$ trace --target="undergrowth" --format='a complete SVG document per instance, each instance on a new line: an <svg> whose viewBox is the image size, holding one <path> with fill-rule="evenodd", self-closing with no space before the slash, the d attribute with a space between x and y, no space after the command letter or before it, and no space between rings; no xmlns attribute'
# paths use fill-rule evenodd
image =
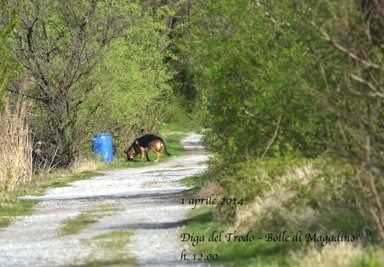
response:
<svg viewBox="0 0 384 267"><path fill-rule="evenodd" d="M302 159L291 157L254 159L214 169L197 180L197 185L207 195L208 191L220 192L216 198L231 198L244 199L244 205L217 205L213 207L201 205L199 209L191 213L191 219L184 232L198 236L204 236L205 240L194 246L190 240L186 242L193 253L216 253L218 257L217 262L223 262L232 266L383 266L384 257L379 256L382 250L369 226L373 224L360 210L365 204L359 197L361 193L356 185L353 169L349 165L328 158ZM253 237L252 241L227 241L223 237L231 233L246 238ZM209 237L215 232L223 232L221 242L209 242ZM208 180L202 187L201 180Z"/></svg>

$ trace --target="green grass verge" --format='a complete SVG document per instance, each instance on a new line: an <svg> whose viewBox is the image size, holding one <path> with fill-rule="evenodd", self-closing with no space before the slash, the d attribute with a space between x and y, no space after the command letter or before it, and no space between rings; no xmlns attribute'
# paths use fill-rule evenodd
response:
<svg viewBox="0 0 384 267"><path fill-rule="evenodd" d="M192 187L191 189L183 191L181 194L186 196L188 195L189 196L195 194L201 190L203 188L204 184L210 180L210 174L208 173L204 173L202 174L197 176L193 176L187 177L181 180L181 183L186 186L188 187Z"/></svg>
<svg viewBox="0 0 384 267"><path fill-rule="evenodd" d="M4 227L10 224L12 220L15 216L28 215L32 213L32 209L33 207L37 202L38 201L26 200L19 200L15 198L7 199L9 198L5 199L0 199L0 228Z"/></svg>
<svg viewBox="0 0 384 267"><path fill-rule="evenodd" d="M209 173L204 173L202 174L197 176L193 176L187 177L181 180L182 183L187 186L193 186L199 189L203 187L203 185L211 179L211 177Z"/></svg>
<svg viewBox="0 0 384 267"><path fill-rule="evenodd" d="M122 209L114 205L103 205L98 209L85 211L81 213L75 218L67 220L64 226L60 227L59 230L60 235L68 235L75 234L86 228L90 225L99 221L99 219L116 214L116 213Z"/></svg>
<svg viewBox="0 0 384 267"><path fill-rule="evenodd" d="M122 230L120 231L114 231L96 236L92 238L88 239L83 239L81 240L83 244L92 248L92 252L88 259L80 259L80 260L87 263L70 265L68 266L86 267L90 267L107 266L112 267L117 266L121 267L122 266L128 267L133 266L137 266L135 259L129 256L129 253L127 245L130 243L130 238L132 235L132 231Z"/></svg>
<svg viewBox="0 0 384 267"><path fill-rule="evenodd" d="M79 173L74 173L68 170L66 171L62 171L46 176L35 176L31 183L27 185L19 186L17 190L11 194L7 194L3 192L0 192L0 228L8 226L15 216L19 216L30 215L33 211L34 205L39 201L27 200L18 199L19 196L29 195L33 195L37 196L42 195L49 189L59 187L63 187L74 181L86 179L97 175L101 175L100 173L93 171L86 171Z"/></svg>

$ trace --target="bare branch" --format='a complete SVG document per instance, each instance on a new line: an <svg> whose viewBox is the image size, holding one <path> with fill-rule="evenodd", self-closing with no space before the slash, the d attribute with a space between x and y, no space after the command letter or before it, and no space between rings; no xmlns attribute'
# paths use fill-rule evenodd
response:
<svg viewBox="0 0 384 267"><path fill-rule="evenodd" d="M43 101L43 99L39 97L29 94L26 92L21 90L17 90L15 86L11 87L9 87L8 86L7 91L18 95L29 97L28 98L40 101Z"/></svg>
<svg viewBox="0 0 384 267"><path fill-rule="evenodd" d="M375 92L373 93L364 94L354 91L353 93L360 96L377 97L384 98L384 94L379 92L377 88L371 83L364 79L356 75L352 74L348 74L348 76L352 78L354 80L358 82L366 85Z"/></svg>
<svg viewBox="0 0 384 267"><path fill-rule="evenodd" d="M383 67L382 66L366 60L359 57L337 42L321 29L316 23L312 21L311 24L319 31L322 36L323 39L329 43L335 48L339 51L345 54L352 59L359 62L365 66L367 68L380 69Z"/></svg>
<svg viewBox="0 0 384 267"><path fill-rule="evenodd" d="M261 157L261 158L265 158L264 157L268 151L270 147L273 143L277 136L278 131L280 127L281 119L282 121L282 116L283 114L281 113L278 118L277 124L274 132L273 136L268 144Z"/></svg>

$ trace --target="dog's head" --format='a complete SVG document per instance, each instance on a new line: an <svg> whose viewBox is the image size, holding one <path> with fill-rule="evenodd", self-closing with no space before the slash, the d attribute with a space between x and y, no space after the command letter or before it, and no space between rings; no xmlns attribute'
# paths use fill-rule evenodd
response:
<svg viewBox="0 0 384 267"><path fill-rule="evenodd" d="M137 154L136 149L137 151L136 147L139 145L137 145L137 141L135 141L128 149L124 150L124 152L127 156L127 160L130 161L134 160L133 159Z"/></svg>
<svg viewBox="0 0 384 267"><path fill-rule="evenodd" d="M127 160L130 161L134 160L133 159L136 155L135 150L133 148L129 148L131 149L124 150L124 152L127 156Z"/></svg>

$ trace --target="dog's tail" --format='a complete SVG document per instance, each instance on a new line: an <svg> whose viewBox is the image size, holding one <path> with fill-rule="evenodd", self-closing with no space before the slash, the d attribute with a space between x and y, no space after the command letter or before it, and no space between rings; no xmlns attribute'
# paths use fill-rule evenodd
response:
<svg viewBox="0 0 384 267"><path fill-rule="evenodd" d="M167 151L165 143L163 139L160 140L161 142L164 153L168 156L171 156L171 154Z"/></svg>

